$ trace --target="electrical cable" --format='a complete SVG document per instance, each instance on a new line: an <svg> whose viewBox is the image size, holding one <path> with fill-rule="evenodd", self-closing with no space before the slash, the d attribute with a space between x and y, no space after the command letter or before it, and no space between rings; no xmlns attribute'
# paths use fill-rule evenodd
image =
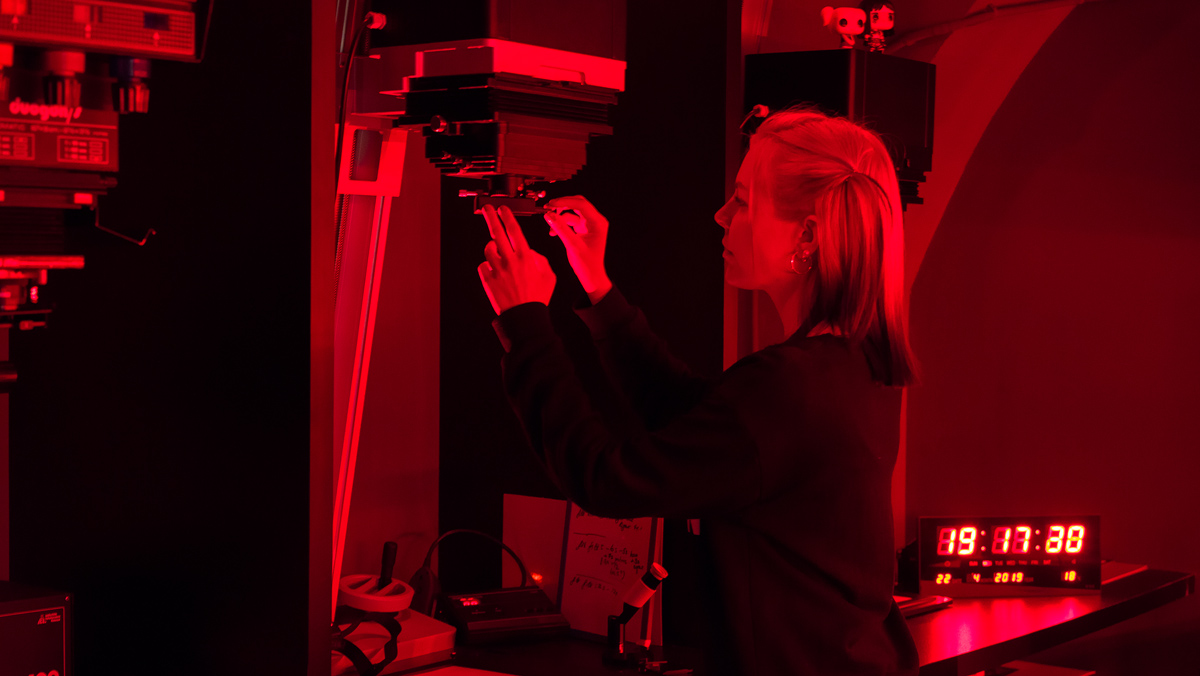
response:
<svg viewBox="0 0 1200 676"><path fill-rule="evenodd" d="M340 101L339 118L335 154L335 186L340 187L340 177L341 161L345 139L345 128L348 105L348 95L352 74L352 66L361 41L368 29L380 29L387 25L386 15L374 12L367 12L362 23L355 32L347 58ZM335 250L334 273L334 295L336 300L345 233L347 208L346 197L339 194L339 218Z"/></svg>
<svg viewBox="0 0 1200 676"><path fill-rule="evenodd" d="M425 557L422 567L429 568L433 553L441 542L448 536L460 533L467 533L481 536L497 544L514 559L518 566L521 574L522 579L521 588L529 587L529 578L526 567L517 554L510 548L500 540L488 534L481 531L470 529L452 529L439 536L431 545Z"/></svg>
<svg viewBox="0 0 1200 676"><path fill-rule="evenodd" d="M335 169L339 180L340 176L341 159L345 135L345 121L347 116L348 100L348 94L352 73L354 58L362 38L366 32L371 19L367 16L354 35L345 68L345 75L340 100L338 135L335 154Z"/></svg>

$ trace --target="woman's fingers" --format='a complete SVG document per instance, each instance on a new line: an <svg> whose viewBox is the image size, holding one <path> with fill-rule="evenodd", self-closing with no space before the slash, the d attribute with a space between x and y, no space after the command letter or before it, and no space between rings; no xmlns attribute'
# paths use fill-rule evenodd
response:
<svg viewBox="0 0 1200 676"><path fill-rule="evenodd" d="M569 224L565 223L563 217L548 211L544 216L545 220L550 226L553 234L560 237L565 245L574 246L579 246L579 235Z"/></svg>
<svg viewBox="0 0 1200 676"><path fill-rule="evenodd" d="M477 270L486 294L495 312L499 315L500 309L491 286L490 281L493 271L493 267L486 261L477 266Z"/></svg>
<svg viewBox="0 0 1200 676"><path fill-rule="evenodd" d="M586 210L590 210L595 215L599 215L595 208L586 197L580 195L557 197L548 201L545 206L554 209L562 209L567 208L580 210L582 214Z"/></svg>
<svg viewBox="0 0 1200 676"><path fill-rule="evenodd" d="M606 223L605 219L585 197L577 195L557 198L551 200L547 202L546 207L558 211L569 209L576 211L583 217L583 221L589 224L595 224Z"/></svg>
<svg viewBox="0 0 1200 676"><path fill-rule="evenodd" d="M495 208L489 204L485 204L481 210L487 224L492 240L492 245L495 245L495 250L500 258L506 257L513 252L513 248L500 217ZM493 262L494 268L497 264Z"/></svg>
<svg viewBox="0 0 1200 676"><path fill-rule="evenodd" d="M567 211L559 212L552 210L545 212L546 217L555 217L560 229L569 229L574 233L580 235L587 235L589 231L586 220L572 211Z"/></svg>
<svg viewBox="0 0 1200 676"><path fill-rule="evenodd" d="M486 264L489 265L491 270L498 270L503 268L502 260L498 250L497 242L493 239L485 245L484 254L486 260Z"/></svg>
<svg viewBox="0 0 1200 676"><path fill-rule="evenodd" d="M523 232L515 216L509 207L503 206L499 211L509 241L514 251L519 252L527 251L530 248L523 234Z"/></svg>

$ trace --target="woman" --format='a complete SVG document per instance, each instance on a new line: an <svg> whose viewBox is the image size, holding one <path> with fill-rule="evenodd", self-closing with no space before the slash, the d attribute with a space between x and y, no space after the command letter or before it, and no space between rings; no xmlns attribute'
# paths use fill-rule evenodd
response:
<svg viewBox="0 0 1200 676"><path fill-rule="evenodd" d="M547 306L556 279L545 258L530 250L511 212L484 209L492 238L478 271L498 317L494 324L506 351L503 363L505 387L534 447L565 494L588 511L602 516L699 518L712 598L698 600L711 622L709 674L915 674L919 663L909 631L891 596L894 566L890 482L899 442L900 387L912 382L914 369L902 313L902 238L898 185L889 155L876 135L850 122L798 107L771 115L759 126L738 174L736 192L715 216L724 231L726 279L734 287L765 290L779 312L789 339L739 360L714 383L699 378L676 360L607 278L603 261L608 223L587 200L577 196L552 200L547 218L593 305L578 311L590 329L605 362L643 419L644 429L622 437L608 427L591 406L550 323Z"/></svg>

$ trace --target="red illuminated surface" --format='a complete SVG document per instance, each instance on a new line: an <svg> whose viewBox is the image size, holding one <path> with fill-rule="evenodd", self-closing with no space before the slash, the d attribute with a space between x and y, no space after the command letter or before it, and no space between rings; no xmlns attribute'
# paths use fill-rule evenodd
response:
<svg viewBox="0 0 1200 676"><path fill-rule="evenodd" d="M1008 598L956 599L951 609L910 619L908 622L918 643L922 663L927 664L1023 636L1043 628L1064 622L1097 610L1102 606L1101 597L1097 596L1063 596L1024 598ZM925 637L937 637L930 641Z"/></svg>
<svg viewBox="0 0 1200 676"><path fill-rule="evenodd" d="M84 265L84 257L71 255L49 256L0 256L0 269L9 270L40 270L63 269L82 269Z"/></svg>

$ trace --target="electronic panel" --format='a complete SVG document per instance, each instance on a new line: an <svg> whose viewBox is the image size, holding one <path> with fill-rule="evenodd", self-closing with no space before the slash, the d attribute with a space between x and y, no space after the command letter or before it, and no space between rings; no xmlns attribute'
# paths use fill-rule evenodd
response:
<svg viewBox="0 0 1200 676"><path fill-rule="evenodd" d="M118 171L117 139L118 135L118 113L111 111L86 109L79 107L57 106L25 102L17 98L0 107L0 166L19 166L110 172Z"/></svg>
<svg viewBox="0 0 1200 676"><path fill-rule="evenodd" d="M1100 565L1100 520L1098 516L1036 516L1032 517L926 517L919 520L918 554L922 594L935 593L953 597L977 596L1026 595L1044 593L1099 593L1101 584Z"/></svg>
<svg viewBox="0 0 1200 676"><path fill-rule="evenodd" d="M196 58L197 32L196 2L179 0L152 2L97 0L0 0L0 41L49 48L65 48L114 54L128 54L152 58L191 60Z"/></svg>

